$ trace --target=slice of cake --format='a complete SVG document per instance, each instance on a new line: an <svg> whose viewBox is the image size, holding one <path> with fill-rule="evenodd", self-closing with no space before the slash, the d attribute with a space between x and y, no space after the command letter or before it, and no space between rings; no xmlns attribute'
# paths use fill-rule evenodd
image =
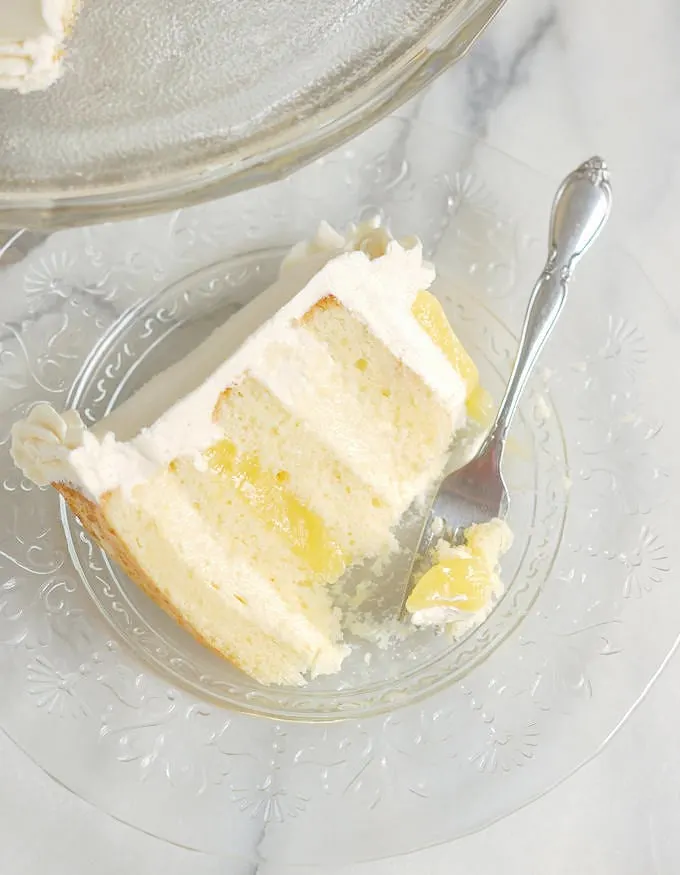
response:
<svg viewBox="0 0 680 875"><path fill-rule="evenodd" d="M427 291L435 276L417 240L393 241L383 228L372 225L352 229L345 239L323 223L313 241L296 246L284 261L279 280L173 367L158 375L95 427L86 431L75 410L61 414L41 404L13 429L12 453L17 465L38 485L54 484L90 533L135 582L201 641L262 683L299 684L308 675L337 672L346 653L329 587L353 564L395 548L394 529L409 505L441 475L453 438L478 394L476 369L454 335L436 298Z"/></svg>
<svg viewBox="0 0 680 875"><path fill-rule="evenodd" d="M80 0L0 0L0 88L14 90L24 93L37 90L44 90L57 80L61 74L64 43L69 33L80 5Z"/></svg>

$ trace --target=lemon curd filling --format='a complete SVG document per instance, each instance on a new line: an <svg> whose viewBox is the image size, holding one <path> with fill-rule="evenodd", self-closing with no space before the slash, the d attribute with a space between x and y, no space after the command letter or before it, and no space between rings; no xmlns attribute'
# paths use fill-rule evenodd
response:
<svg viewBox="0 0 680 875"><path fill-rule="evenodd" d="M405 605L417 625L442 625L455 620L458 614L472 614L487 609L495 596L502 590L498 569L499 558L511 547L512 536L507 524L497 519L483 524L471 526L464 532L464 544L455 547L441 540L435 551L435 563L418 581Z"/></svg>
<svg viewBox="0 0 680 875"><path fill-rule="evenodd" d="M235 444L225 438L214 445L204 453L210 468L227 478L261 520L287 540L293 553L309 566L315 577L323 581L333 580L340 576L348 564L348 559L329 533L321 518L302 503L286 486L290 476L284 470L273 472L262 467L256 453L239 453Z"/></svg>
<svg viewBox="0 0 680 875"><path fill-rule="evenodd" d="M489 425L493 406L490 394L480 385L478 369L452 329L440 302L432 293L421 289L417 294L411 309L412 314L423 329L444 354L449 362L464 381L466 389L466 408L468 416L482 425Z"/></svg>
<svg viewBox="0 0 680 875"><path fill-rule="evenodd" d="M475 554L466 547L461 547L456 554L437 562L421 579L408 601L407 609L412 612L432 607L452 607L460 611L475 612L483 608L487 601L492 572L485 558Z"/></svg>

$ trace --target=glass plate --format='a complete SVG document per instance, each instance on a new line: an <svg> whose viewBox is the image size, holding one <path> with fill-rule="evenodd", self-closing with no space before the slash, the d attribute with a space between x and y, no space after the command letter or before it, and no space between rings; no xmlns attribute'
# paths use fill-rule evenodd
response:
<svg viewBox="0 0 680 875"><path fill-rule="evenodd" d="M440 272L438 291L497 398L509 369L529 291L542 262L553 184L511 158L452 132L393 116L345 148L310 165L291 178L253 193L153 218L44 235L17 233L4 246L0 311L0 520L0 726L53 777L117 818L172 842L200 850L283 864L338 865L416 850L478 829L538 797L598 752L632 710L678 644L680 597L674 587L678 425L668 400L678 328L636 262L605 237L579 267L565 312L524 402L508 458L517 544L505 567L509 590L487 622L457 645L423 634L387 653L375 648L369 666L360 651L340 675L299 690L258 688L196 645L141 595L89 540L52 491L33 488L12 466L6 449L9 426L38 399L77 404L86 418L101 416L161 365L177 358L272 278L282 246L310 233L322 215L338 225L380 211L397 234L418 231Z"/></svg>
<svg viewBox="0 0 680 875"><path fill-rule="evenodd" d="M411 96L462 55L503 4L504 0L329 0L301 3L297 0L194 0L172 4L164 0L86 0L68 48L65 74L60 82L45 92L25 96L0 91L0 227L59 227L169 209L278 179L311 158L341 143Z"/></svg>

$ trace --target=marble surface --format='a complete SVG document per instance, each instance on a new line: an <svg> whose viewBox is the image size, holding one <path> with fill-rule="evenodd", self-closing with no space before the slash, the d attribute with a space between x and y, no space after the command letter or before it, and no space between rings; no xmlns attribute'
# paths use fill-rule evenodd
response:
<svg viewBox="0 0 680 875"><path fill-rule="evenodd" d="M610 163L616 191L615 223L655 283L675 304L674 271L680 222L676 219L675 200L680 194L680 68L676 60L680 10L672 0L602 0L597 4L584 0L558 4L542 0L509 0L507 7L470 55L407 108L408 112L480 137L556 179L590 153L600 152ZM680 832L674 828L680 816L680 754L671 703L680 677L680 663L675 659L628 724L600 757L542 800L478 835L412 856L343 870L358 875L461 872L477 875L505 872L599 875L675 874L680 860ZM0 837L4 867L13 873L150 872L238 875L256 870L166 845L120 824L94 810L45 777L6 737L0 735ZM15 304L4 297L0 321L16 317ZM261 875L285 875L274 866L260 867Z"/></svg>

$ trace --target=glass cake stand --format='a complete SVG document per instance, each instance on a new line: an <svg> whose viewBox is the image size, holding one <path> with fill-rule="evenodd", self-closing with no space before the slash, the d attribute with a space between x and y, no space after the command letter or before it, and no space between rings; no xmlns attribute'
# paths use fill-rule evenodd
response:
<svg viewBox="0 0 680 875"><path fill-rule="evenodd" d="M186 847L276 864L338 865L414 851L479 829L540 796L602 749L645 693L679 643L680 595L673 582L678 563L678 423L667 400L672 394L668 369L680 339L678 326L639 266L606 235L577 273L562 320L523 402L507 460L516 546L503 567L509 589L487 621L458 643L423 632L387 651L361 641L341 674L299 689L258 687L193 642L146 599L92 543L52 491L33 488L12 466L8 452L8 429L37 399L78 406L87 420L100 417L162 365L178 358L272 279L283 247L311 233L322 216L339 225L380 212L396 234L418 232L439 272L437 291L496 399L509 371L530 289L542 261L554 183L499 152L448 131L392 116L345 148L258 192L147 219L43 235L15 234L3 253L0 327L0 725L43 769L83 798L137 828Z"/></svg>
<svg viewBox="0 0 680 875"><path fill-rule="evenodd" d="M64 77L48 91L26 95L0 91L0 227L55 228L170 209L274 180L359 132L412 95L463 54L503 4L504 0L278 0L194 0L172 4L162 0L86 0L69 44Z"/></svg>

